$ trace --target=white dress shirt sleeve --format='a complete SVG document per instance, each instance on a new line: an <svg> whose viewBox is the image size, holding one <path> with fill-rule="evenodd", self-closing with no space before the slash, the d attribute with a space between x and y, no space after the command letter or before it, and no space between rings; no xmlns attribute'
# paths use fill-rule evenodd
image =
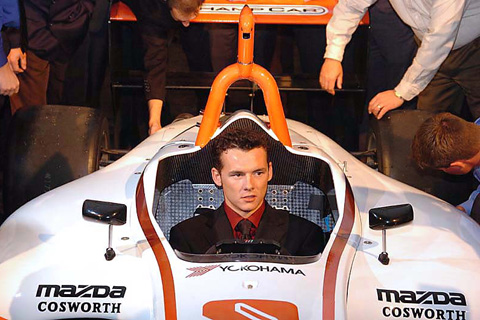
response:
<svg viewBox="0 0 480 320"><path fill-rule="evenodd" d="M405 100L410 100L419 94L428 84L434 76L452 49L458 32L464 9L467 0L433 0L429 1L415 0L419 2L412 5L412 1L400 0L392 0L392 4L399 15L404 21L409 21L415 32L422 42L412 64L407 71L401 81L395 89ZM333 11L333 15L327 26L327 46L324 58L328 58L342 61L345 48L369 6L373 4L378 0L339 0Z"/></svg>
<svg viewBox="0 0 480 320"><path fill-rule="evenodd" d="M378 0L340 0L334 8L332 17L327 25L326 31L327 37L327 45L324 57L340 61L343 60L344 51L346 46L351 39L352 34L354 33L359 23L370 6Z"/></svg>
<svg viewBox="0 0 480 320"><path fill-rule="evenodd" d="M411 66L409 67L401 81L395 89L405 100L410 100L419 94L428 84L432 79L452 49L457 35L465 4L465 0L433 0L430 12L430 20L426 30L415 30L418 37L422 34L421 44ZM406 14L415 15L420 13L411 12ZM426 18L418 16L419 21ZM399 12L401 17L403 13Z"/></svg>

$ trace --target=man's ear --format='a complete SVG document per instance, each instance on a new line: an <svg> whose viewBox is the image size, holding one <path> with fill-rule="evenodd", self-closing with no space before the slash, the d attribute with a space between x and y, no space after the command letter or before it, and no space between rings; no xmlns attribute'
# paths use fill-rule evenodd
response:
<svg viewBox="0 0 480 320"><path fill-rule="evenodd" d="M214 166L211 170L211 172L212 178L214 182L217 186L217 187L221 187L222 186L222 182L221 178L220 171L218 171Z"/></svg>
<svg viewBox="0 0 480 320"><path fill-rule="evenodd" d="M462 160L458 160L453 162L446 168L441 168L440 170L448 174L458 175L462 175L468 173L473 167L468 161Z"/></svg>
<svg viewBox="0 0 480 320"><path fill-rule="evenodd" d="M273 177L273 169L272 162L269 162L268 167L268 181L270 181Z"/></svg>
<svg viewBox="0 0 480 320"><path fill-rule="evenodd" d="M463 169L466 165L466 161L462 160L459 160L452 162L449 167L449 168L453 168L452 169L456 167L457 168Z"/></svg>

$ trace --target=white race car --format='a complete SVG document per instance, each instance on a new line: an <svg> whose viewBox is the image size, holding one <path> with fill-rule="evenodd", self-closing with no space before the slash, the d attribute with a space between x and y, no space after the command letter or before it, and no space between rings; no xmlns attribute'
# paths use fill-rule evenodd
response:
<svg viewBox="0 0 480 320"><path fill-rule="evenodd" d="M246 54L239 54L240 63L227 68L216 78L204 115L174 122L148 138L125 156L105 168L42 195L24 205L9 217L0 228L0 319L14 320L45 319L382 319L480 319L480 279L480 226L468 216L441 200L390 178L366 166L321 133L301 123L285 119L274 82L266 70L248 61L253 47L253 21L246 7L239 25ZM216 188L210 176L212 161L209 142L221 132L236 127L242 127L263 132L269 137L274 176L269 186L266 199L272 206L306 218L322 227L328 241L322 253L315 256L289 256L278 254L279 248L269 243L254 243L247 247L226 243L218 244L216 254L195 255L174 251L168 242L170 227L192 216L197 208L217 208L223 201L222 191ZM222 100L229 85L238 78L247 78L257 82L264 92L269 116L259 116L242 111L229 116L220 116Z"/></svg>

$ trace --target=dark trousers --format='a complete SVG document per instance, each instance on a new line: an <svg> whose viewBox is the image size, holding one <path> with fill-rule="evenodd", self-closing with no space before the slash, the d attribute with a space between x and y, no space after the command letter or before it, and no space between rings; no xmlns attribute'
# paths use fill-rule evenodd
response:
<svg viewBox="0 0 480 320"><path fill-rule="evenodd" d="M384 91L393 89L398 85L407 69L411 64L416 53L417 49L412 29L404 24L391 6L388 0L379 0L369 9L370 19L370 35L368 65L367 103L377 94ZM416 98L406 102L402 106L402 108L415 108L416 104Z"/></svg>
<svg viewBox="0 0 480 320"><path fill-rule="evenodd" d="M209 34L206 28L206 24L192 23L188 28L181 27L180 32L180 37L183 50L186 56L190 72L212 72L212 66L209 43ZM208 99L209 92L201 90L197 90L195 93L197 98L197 111L204 108Z"/></svg>
<svg viewBox="0 0 480 320"><path fill-rule="evenodd" d="M350 99L353 97L340 94L333 96L324 92L306 92L307 123L318 130L335 140L343 147L349 150L355 150L357 143L357 128L354 104ZM293 62L294 50L295 44L298 50L301 73L314 75L317 79L324 60L323 58L326 46L326 26L312 25L293 25L291 26L282 26L280 30L290 42L285 44L282 53L281 59L284 72L294 73L294 66ZM345 73L353 73L355 70L355 49L356 41L354 40L347 46L342 64ZM289 101L289 108L288 113L295 113L293 109L297 107L296 101Z"/></svg>
<svg viewBox="0 0 480 320"><path fill-rule="evenodd" d="M13 115L19 109L23 107L30 106L50 104L62 104L63 93L67 63L56 62L50 62L37 57L32 51L27 51L27 69L22 73L17 75L20 83L19 93L11 96L10 98L12 113Z"/></svg>
<svg viewBox="0 0 480 320"><path fill-rule="evenodd" d="M456 50L451 51L432 80L419 96L418 103L418 109L438 111L447 111L456 114L460 114L465 97L473 118L476 119L480 117L480 38L477 39L462 47Z"/></svg>

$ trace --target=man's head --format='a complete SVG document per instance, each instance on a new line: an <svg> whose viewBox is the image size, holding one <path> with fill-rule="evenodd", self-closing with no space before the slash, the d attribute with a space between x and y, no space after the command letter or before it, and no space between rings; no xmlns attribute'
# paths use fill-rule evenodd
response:
<svg viewBox="0 0 480 320"><path fill-rule="evenodd" d="M212 177L216 185L222 187L226 204L237 213L245 218L251 215L262 203L266 194L268 181L270 181L273 174L271 161L269 163L267 154L268 146L266 135L263 133L241 129L235 129L228 132L221 133L213 142L213 148L214 166L211 171Z"/></svg>
<svg viewBox="0 0 480 320"><path fill-rule="evenodd" d="M170 9L173 19L182 23L185 27L189 26L191 20L193 20L198 14L200 7L205 0L167 0L168 5Z"/></svg>
<svg viewBox="0 0 480 320"><path fill-rule="evenodd" d="M414 137L411 150L412 156L418 165L422 168L430 168L440 170L450 174L465 174L471 171L472 168L480 164L480 126L448 113L440 113L426 120L420 127Z"/></svg>

